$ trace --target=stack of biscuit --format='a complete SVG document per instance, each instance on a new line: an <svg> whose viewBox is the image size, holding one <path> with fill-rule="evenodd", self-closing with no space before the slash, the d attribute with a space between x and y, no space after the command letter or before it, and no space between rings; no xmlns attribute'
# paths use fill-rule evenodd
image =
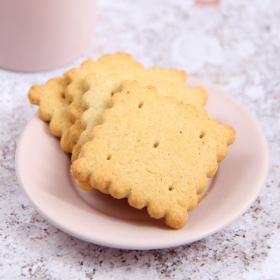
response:
<svg viewBox="0 0 280 280"><path fill-rule="evenodd" d="M154 67L146 69L129 54L117 53L113 55L105 55L97 61L87 60L79 67L66 72L62 77L49 80L45 85L31 87L28 96L31 103L39 106L40 119L49 123L51 133L60 138L61 148L72 155L71 173L81 189L88 190L97 189L118 199L126 198L131 206L140 209L146 207L150 216L159 219L164 217L167 225L178 230L186 224L189 211L195 208L207 185L207 178L213 177L217 170L219 162L225 158L229 145L235 141L235 130L230 126L218 124L216 120L208 116L204 106L207 100L207 92L199 87L190 89L185 85L186 75L184 71Z"/></svg>

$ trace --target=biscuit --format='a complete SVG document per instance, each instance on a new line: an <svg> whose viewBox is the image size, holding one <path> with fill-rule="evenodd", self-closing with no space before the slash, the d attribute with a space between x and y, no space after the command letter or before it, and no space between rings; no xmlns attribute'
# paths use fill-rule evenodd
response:
<svg viewBox="0 0 280 280"><path fill-rule="evenodd" d="M79 158L72 163L71 172L80 187L89 190L95 188L118 199L127 197L129 204L134 207L140 209L146 207L150 216L157 219L165 217L166 224L175 229L183 227L186 223L188 218L188 212L196 207L199 197L207 187L207 178L213 177L217 170L219 161L224 159L228 150L228 146L235 141L235 132L232 127L218 124L216 120L203 113L199 112L195 106L183 104L174 98L161 96L157 92L156 88L151 86L142 87L135 81L121 84L120 91L112 96L112 107L104 111L102 115L101 124L94 127L92 131L92 140L83 145Z"/></svg>
<svg viewBox="0 0 280 280"><path fill-rule="evenodd" d="M88 89L83 90L84 83L81 82L90 71L93 66L93 61L89 60L83 63L80 68L73 69L63 75L64 76L51 79L44 85L35 85L31 87L28 93L28 96L30 103L39 106L38 112L40 117L43 121L50 122L50 131L55 136L61 138L60 143L63 150L68 153L71 153L75 143L71 139L69 136L70 129L72 125L71 118L68 117L67 110L70 103L65 97L66 92L69 85L74 86L83 93ZM75 71L75 76L70 75Z"/></svg>
<svg viewBox="0 0 280 280"><path fill-rule="evenodd" d="M195 105L198 111L206 113L204 106L207 100L207 94L205 90L199 87L191 89L185 85L186 78L186 74L183 70L168 69L157 67L153 67L146 69L138 62L134 60L131 55L122 53L117 53L114 55L106 55L102 57L95 63L94 72L92 72L84 79L85 87L89 88L87 92L83 94L70 86L67 88L66 99L71 103L68 108L69 118L75 119L75 124L71 127L70 136L73 142L77 143L72 152L72 161L76 160L82 147L86 142L91 140L91 131L95 125L99 124L102 113L104 109L108 108L112 95L117 92L122 81L128 81L137 80L141 86L146 86L151 85L156 87L160 95L167 96L173 96L181 103ZM80 107L80 111L75 109Z"/></svg>

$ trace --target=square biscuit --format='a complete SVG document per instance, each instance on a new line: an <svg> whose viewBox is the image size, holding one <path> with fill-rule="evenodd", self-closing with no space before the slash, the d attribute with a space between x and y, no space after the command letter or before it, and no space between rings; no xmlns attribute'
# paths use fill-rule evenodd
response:
<svg viewBox="0 0 280 280"><path fill-rule="evenodd" d="M79 158L73 162L71 169L72 174L81 188L87 190L95 188L118 199L126 197L131 206L140 209L146 207L151 217L158 219L164 217L167 224L173 228L181 228L186 224L188 217L188 212L196 207L200 196L207 186L207 178L213 177L217 170L219 161L224 159L228 150L228 146L235 141L235 130L230 126L218 124L216 120L203 113L199 112L195 106L183 104L174 98L159 95L156 88L151 86L142 87L134 81L121 84L120 91L112 96L112 107L103 112L100 125L95 126L92 131L92 140L83 145Z"/></svg>
<svg viewBox="0 0 280 280"><path fill-rule="evenodd" d="M39 106L38 110L40 118L44 121L49 122L50 130L53 135L60 138L60 143L63 150L68 153L71 153L75 144L69 136L70 131L72 124L71 118L69 118L67 113L70 102L65 97L69 85L75 85L77 91L81 91L81 94L88 90L83 88L84 85L83 80L93 66L93 61L89 60L83 63L79 68L72 69L61 77L52 78L43 85L35 85L31 87L28 93L28 97L31 104ZM71 75L74 71L76 76Z"/></svg>

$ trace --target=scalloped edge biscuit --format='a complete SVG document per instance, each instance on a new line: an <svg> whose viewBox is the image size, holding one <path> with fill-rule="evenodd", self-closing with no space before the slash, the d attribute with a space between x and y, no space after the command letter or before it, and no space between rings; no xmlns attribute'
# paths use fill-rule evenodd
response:
<svg viewBox="0 0 280 280"><path fill-rule="evenodd" d="M68 153L72 153L73 148L75 144L69 135L72 124L71 118L68 117L68 109L70 102L64 97L70 84L72 88L75 86L77 90L83 91L82 93L86 92L88 88L83 89L84 83L81 82L90 71L94 65L93 61L89 60L82 63L81 67L72 69L64 74L63 76L50 79L45 85L33 85L28 92L28 99L31 104L39 106L38 111L40 118L44 121L49 122L50 131L55 136L61 138L60 143L63 150Z"/></svg>
<svg viewBox="0 0 280 280"><path fill-rule="evenodd" d="M121 90L112 97L112 108L105 110L102 116L102 124L94 127L92 131L93 140L84 145L78 159L72 164L71 171L78 184L81 188L89 190L95 188L118 199L127 197L129 204L134 207L140 209L146 207L150 216L157 219L165 217L166 224L175 229L181 228L186 224L188 217L188 212L196 207L200 196L207 186L207 178L213 177L217 170L219 161L224 159L228 150L228 146L235 141L235 130L230 126L218 124L216 120L205 114L199 113L194 106L182 104L173 98L160 96L154 86L142 87L136 82L122 83Z"/></svg>

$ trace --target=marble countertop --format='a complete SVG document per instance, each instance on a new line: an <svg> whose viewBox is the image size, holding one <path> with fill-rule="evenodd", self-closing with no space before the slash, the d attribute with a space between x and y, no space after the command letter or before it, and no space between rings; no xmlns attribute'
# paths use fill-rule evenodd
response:
<svg viewBox="0 0 280 280"><path fill-rule="evenodd" d="M0 69L0 172L1 178L0 199L0 279L193 279L266 279L273 280L280 279L280 268L279 264L280 252L280 156L280 62L280 2L271 0L264 1L222 0L210 5L200 5L201 1L157 0L152 1L104 0L99 2L95 32L91 46L80 58L65 66L51 71L35 73L19 73ZM237 220L218 233L199 241L175 248L145 251L134 251L114 249L88 243L66 234L48 222L32 208L18 185L15 169L15 153L19 137L24 127L37 109L28 103L27 96L28 89L34 84L43 84L50 78L61 74L71 68L79 66L82 61L88 58L96 59L105 53L113 53L117 51L128 52L147 67L154 65L184 69L189 75L217 85L245 105L258 121L268 141L270 156L270 168L264 187L258 198L246 213Z"/></svg>

